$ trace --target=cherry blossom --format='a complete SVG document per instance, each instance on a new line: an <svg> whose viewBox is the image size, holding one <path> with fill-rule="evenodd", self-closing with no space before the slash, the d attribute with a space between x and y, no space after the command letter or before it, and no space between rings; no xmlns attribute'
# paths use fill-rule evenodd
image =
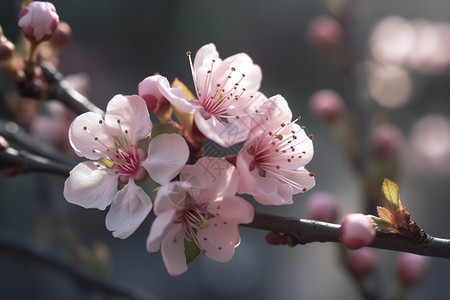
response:
<svg viewBox="0 0 450 300"><path fill-rule="evenodd" d="M237 156L237 167L240 174L239 193L251 194L255 200L264 205L281 205L293 203L292 198L293 194L307 191L315 185L315 179L313 174L303 167L313 158L313 146L311 137L307 136L302 127L295 122L291 122L292 114L285 99L280 94L270 98L261 110L266 112L260 112L267 116L263 124L259 123L254 129Z"/></svg>
<svg viewBox="0 0 450 300"><path fill-rule="evenodd" d="M161 91L173 105L184 112L194 114L194 120L201 133L213 141L225 147L244 141L247 136L255 109L259 103L265 100L265 96L258 92L262 78L262 73L260 67L253 63L252 59L245 53L240 53L221 60L214 44L208 44L199 49L191 66L197 99L189 101L182 95L167 85ZM188 54L190 60L190 52Z"/></svg>
<svg viewBox="0 0 450 300"><path fill-rule="evenodd" d="M59 17L53 4L49 2L34 1L25 8L20 11L18 18L18 24L21 28L25 36L32 41L38 43L50 39L57 27L59 23Z"/></svg>
<svg viewBox="0 0 450 300"><path fill-rule="evenodd" d="M149 136L152 128L152 123L144 100L137 95L129 96L117 95L109 102L104 120L99 114L88 112L77 117L73 122L69 130L69 140L77 155L86 157L91 160L80 163L70 172L70 177L65 181L64 196L68 202L79 205L85 208L96 208L102 210L111 204L110 209L106 217L106 227L113 232L113 237L126 238L134 232L151 210L153 205L149 196L137 183L147 178L147 172L153 181L162 184L169 182L181 169L186 162L189 154L187 144L181 136L174 134L161 134L152 138L147 150L138 147L139 141ZM125 186L119 190L119 183Z"/></svg>
<svg viewBox="0 0 450 300"><path fill-rule="evenodd" d="M235 167L221 158L202 157L195 165L187 165L181 170L180 180L161 186L156 196L154 211L156 218L152 225L147 242L147 251L152 252L161 251L164 263L170 275L176 276L188 270L185 253L185 242L192 242L209 258L219 262L229 261L234 256L234 250L240 243L240 237L237 224L244 223L249 223L253 220L254 212L253 206L240 197L235 196L238 184L238 173Z"/></svg>

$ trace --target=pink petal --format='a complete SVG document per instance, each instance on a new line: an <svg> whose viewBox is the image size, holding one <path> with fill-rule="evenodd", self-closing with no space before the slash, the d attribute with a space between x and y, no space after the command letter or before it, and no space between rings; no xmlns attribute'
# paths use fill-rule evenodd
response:
<svg viewBox="0 0 450 300"><path fill-rule="evenodd" d="M220 145L224 147L229 147L235 144L243 141L247 138L250 128L249 126L243 126L242 121L236 120L229 123L221 122L214 117L213 116L206 120L203 116L199 110L196 110L194 116L194 120L198 128L206 137Z"/></svg>
<svg viewBox="0 0 450 300"><path fill-rule="evenodd" d="M165 77L158 80L158 87L161 94L175 107L186 113L193 113L196 106L193 101L186 100L184 93L181 88L171 88L169 83Z"/></svg>
<svg viewBox="0 0 450 300"><path fill-rule="evenodd" d="M74 119L69 129L69 139L70 143L77 155L93 160L101 159L102 155L92 150L98 150L101 152L106 152L107 147L114 147L114 140L109 134L105 127L101 116L92 112L87 112Z"/></svg>
<svg viewBox="0 0 450 300"><path fill-rule="evenodd" d="M219 262L227 262L233 257L235 248L240 244L240 237L237 223L228 221L226 221L218 216L209 220L209 227L200 229L197 232L197 237L201 251L208 257Z"/></svg>
<svg viewBox="0 0 450 300"><path fill-rule="evenodd" d="M236 67L236 72L240 75L245 73L245 77L242 81L239 86L244 87L248 90L246 91L254 92L259 90L262 79L262 73L261 69L258 65L254 64L251 58L247 54L243 53L239 53L229 57L223 61L223 64L229 66L228 69L232 67ZM234 84L234 82L231 83Z"/></svg>
<svg viewBox="0 0 450 300"><path fill-rule="evenodd" d="M260 176L257 169L250 171L249 167L250 165L250 155L245 151L238 153L237 161L237 165L240 175L238 192L241 193L251 194L256 201L264 205L283 205L292 204L293 189L288 184L281 182L277 179L269 176L264 177Z"/></svg>
<svg viewBox="0 0 450 300"><path fill-rule="evenodd" d="M167 233L171 229L171 225L176 214L176 209L168 209L159 214L158 216L153 222L151 228L150 233L147 239L147 251L151 252L155 252L159 251L161 244L162 240Z"/></svg>
<svg viewBox="0 0 450 300"><path fill-rule="evenodd" d="M154 212L156 216L157 216L166 210L174 208L176 209L180 209L180 207L184 207L185 203L186 194L192 186L187 183L180 181L174 181L167 184L163 185L158 189L157 194L155 198L155 203Z"/></svg>
<svg viewBox="0 0 450 300"><path fill-rule="evenodd" d="M234 196L237 190L238 180L238 174L236 168L224 159L212 157L202 157L193 165L186 165L182 170L180 176L180 180L189 182L193 186L202 189L202 198L213 200L216 199L220 200L226 195Z"/></svg>
<svg viewBox="0 0 450 300"><path fill-rule="evenodd" d="M64 196L68 202L79 205L85 208L95 208L103 210L109 205L110 205L117 191L118 176L111 175L104 170L97 168L95 162L87 161L77 165L70 173L70 175L65 182L64 189Z"/></svg>
<svg viewBox="0 0 450 300"><path fill-rule="evenodd" d="M222 219L236 222L240 224L247 224L253 221L254 215L254 209L252 205L248 202L242 198L237 196L233 196L231 197L226 197L221 201L211 202L208 207L208 211L213 214L222 218Z"/></svg>
<svg viewBox="0 0 450 300"><path fill-rule="evenodd" d="M153 205L150 198L141 187L137 186L131 179L116 195L112 203L109 211L106 217L106 225L107 229L113 232L113 236L123 239L128 237L138 228L150 211Z"/></svg>
<svg viewBox="0 0 450 300"><path fill-rule="evenodd" d="M189 149L186 142L180 135L174 134L162 134L153 138L148 149L148 155L145 161L142 162L142 166L147 170L151 178L159 184L163 184L167 183L178 174L182 167L186 164L189 154Z"/></svg>
<svg viewBox="0 0 450 300"><path fill-rule="evenodd" d="M197 52L194 59L193 66L195 71L199 69L202 65L207 65L209 69L209 67L212 59L219 58L219 54L216 49L215 44L211 43L201 47Z"/></svg>
<svg viewBox="0 0 450 300"><path fill-rule="evenodd" d="M150 133L152 128L152 123L150 119L147 107L144 99L136 95L128 96L119 95L114 96L109 102L105 116L105 121L109 128L112 136L122 136L124 135L129 136L132 143L136 143L140 140L147 137Z"/></svg>
<svg viewBox="0 0 450 300"><path fill-rule="evenodd" d="M181 224L175 224L171 229L164 238L161 245L161 252L164 263L168 272L172 276L177 276L187 271L188 267L186 261L186 257L184 253L184 234L183 229Z"/></svg>

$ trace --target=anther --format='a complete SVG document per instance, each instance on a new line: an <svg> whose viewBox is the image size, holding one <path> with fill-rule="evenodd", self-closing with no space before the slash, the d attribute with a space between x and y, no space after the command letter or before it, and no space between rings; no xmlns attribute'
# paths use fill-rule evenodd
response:
<svg viewBox="0 0 450 300"><path fill-rule="evenodd" d="M186 54L188 56L190 56L191 55L191 51L187 51Z"/></svg>

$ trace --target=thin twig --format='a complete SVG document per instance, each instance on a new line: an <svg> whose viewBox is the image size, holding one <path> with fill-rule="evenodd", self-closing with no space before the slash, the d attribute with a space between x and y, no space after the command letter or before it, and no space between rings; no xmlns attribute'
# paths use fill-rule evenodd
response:
<svg viewBox="0 0 450 300"><path fill-rule="evenodd" d="M0 252L8 252L14 255L20 256L35 260L55 268L70 275L83 285L90 288L103 291L107 295L125 297L129 299L144 299L148 300L153 299L160 299L157 296L135 286L131 287L124 284L101 276L93 272L79 266L59 252L37 244L22 238L18 238L16 233L9 232L4 230L0 230Z"/></svg>
<svg viewBox="0 0 450 300"><path fill-rule="evenodd" d="M317 221L292 218L256 213L253 222L249 224L243 224L243 226L271 231L287 234L292 238L292 246L299 244L305 244L315 242L340 242L339 226L341 225ZM397 234L378 232L373 242L367 246L370 247L405 252L413 253L426 256L438 257L450 259L450 239L437 238L429 235L420 243L415 243L411 240Z"/></svg>

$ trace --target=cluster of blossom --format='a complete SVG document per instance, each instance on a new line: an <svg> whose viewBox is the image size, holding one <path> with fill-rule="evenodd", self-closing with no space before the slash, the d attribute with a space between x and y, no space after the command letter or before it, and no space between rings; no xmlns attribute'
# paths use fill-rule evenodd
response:
<svg viewBox="0 0 450 300"><path fill-rule="evenodd" d="M127 238L138 228L153 208L155 216L147 241L147 250L151 252L161 251L166 268L171 275L179 275L187 270L187 265L200 251L213 260L225 262L231 259L240 241L238 225L253 222L254 207L237 194L249 194L262 205L281 205L293 203L293 195L309 190L315 183L314 175L304 168L313 156L312 136L306 134L303 127L297 124L299 118L293 119L287 101L279 95L268 98L259 91L262 75L261 70L247 54L241 53L222 60L212 43L200 48L192 62L188 51L195 89L195 98L179 80L171 84L163 75L154 75L146 78L138 85L138 95L116 95L109 103L104 117L93 112L84 113L74 120L69 131L70 143L77 154L90 160L78 164L71 172L65 184L64 195L68 201L86 208L109 209L106 218L106 226L117 238ZM242 145L238 153L224 157L209 157L204 154L204 143L207 139L223 147ZM161 122L154 126L150 120L149 111L155 113ZM179 122L172 121L172 113Z"/></svg>

